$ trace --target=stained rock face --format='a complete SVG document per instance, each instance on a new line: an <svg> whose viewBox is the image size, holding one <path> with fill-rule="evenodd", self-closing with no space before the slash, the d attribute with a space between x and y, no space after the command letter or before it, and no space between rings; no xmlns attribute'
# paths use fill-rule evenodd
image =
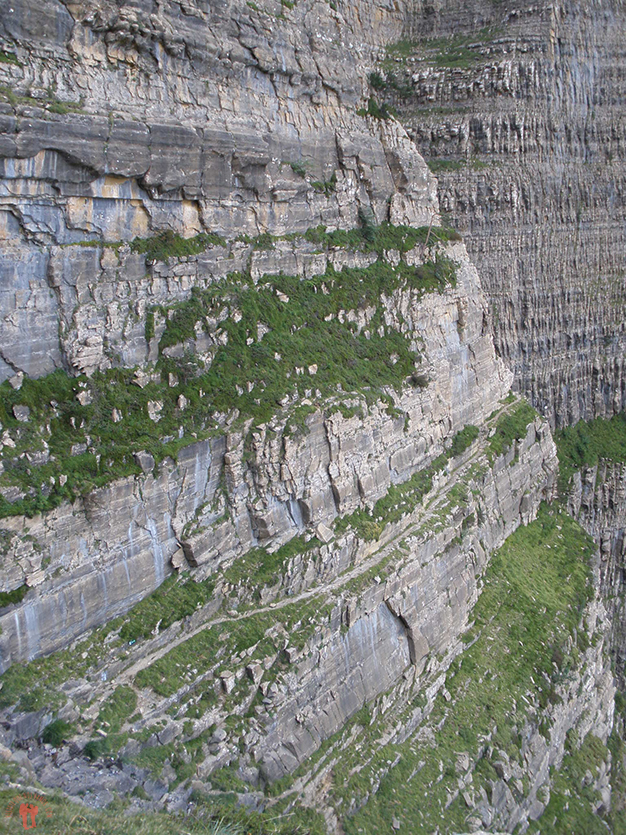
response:
<svg viewBox="0 0 626 835"><path fill-rule="evenodd" d="M63 365L89 372L101 365L101 353L131 366L147 359L126 310L130 295L146 301L144 258L115 258L114 254L75 246L88 241L120 242L170 229L187 237L207 230L231 237L244 233L303 231L319 224L356 227L360 208L379 221L426 225L437 211L435 182L401 126L356 115L364 83L358 68L378 45L400 36L404 18L393 4L352 4L340 13L322 1L288 10L273 1L260 11L241 1L220 6L190 5L183 14L177 5L141 8L114 3L62 5L51 0L35 13L27 0L18 0L2 22L6 47L22 56L0 66L0 81L16 92L0 113L0 179L4 184L0 229L4 252L0 286L3 298L1 379L20 370L37 377ZM92 290L103 271L117 286L104 293ZM101 330L100 319L108 320L110 336ZM121 358L115 345L123 333Z"/></svg>

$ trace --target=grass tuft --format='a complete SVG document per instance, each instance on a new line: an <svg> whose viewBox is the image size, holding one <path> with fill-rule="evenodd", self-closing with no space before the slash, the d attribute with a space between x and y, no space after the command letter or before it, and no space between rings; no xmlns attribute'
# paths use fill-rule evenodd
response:
<svg viewBox="0 0 626 835"><path fill-rule="evenodd" d="M609 420L598 418L589 422L581 421L571 427L555 432L555 438L559 460L559 477L558 484L561 495L566 493L574 473L586 467L594 467L601 458L620 463L626 462L626 413L620 413Z"/></svg>
<svg viewBox="0 0 626 835"><path fill-rule="evenodd" d="M191 238L184 238L170 230L166 230L159 234L146 238L135 238L130 245L133 252L145 254L148 261L165 261L171 257L180 257L194 255L204 251L210 246L226 246L226 241L219 235L212 233L201 233Z"/></svg>
<svg viewBox="0 0 626 835"><path fill-rule="evenodd" d="M512 412L503 414L498 420L494 436L490 439L488 449L488 456L492 462L506 451L514 441L522 439L526 435L528 426L537 416L537 412L525 401L517 406Z"/></svg>

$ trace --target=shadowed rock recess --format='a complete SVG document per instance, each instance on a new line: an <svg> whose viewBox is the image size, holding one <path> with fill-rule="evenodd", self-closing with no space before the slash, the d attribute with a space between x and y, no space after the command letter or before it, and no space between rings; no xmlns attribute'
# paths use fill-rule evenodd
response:
<svg viewBox="0 0 626 835"><path fill-rule="evenodd" d="M624 561L624 323L621 68L625 29L622 5L604 0L589 7L488 2L422 4L387 0L136 0L14 0L0 9L0 800L19 827L17 796L39 797L38 829L45 833L332 835L495 832L626 833Z"/></svg>

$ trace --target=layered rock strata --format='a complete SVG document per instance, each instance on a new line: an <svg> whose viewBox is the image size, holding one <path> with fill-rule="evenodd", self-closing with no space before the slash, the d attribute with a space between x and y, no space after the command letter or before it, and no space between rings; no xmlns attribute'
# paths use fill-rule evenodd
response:
<svg viewBox="0 0 626 835"><path fill-rule="evenodd" d="M402 16L393 3L343 4L338 10L321 1L288 7L278 2L209 4L91 3L65 5L57 0L47 0L34 11L27 0L17 0L0 20L0 45L8 59L0 63L0 179L2 183L0 225L4 251L0 284L2 288L1 379L20 371L36 377L58 368L91 368L74 355L98 353L108 341L97 320L108 316L113 331L131 326L124 311L145 266L142 258L127 263L70 245L92 241L117 242L168 230L188 236L205 231L234 235L302 231L317 225L356 227L360 210L378 221L427 225L437 209L434 181L400 125L356 115L363 94L360 66L374 47L401 34ZM115 275L122 286L113 296L92 296L90 288L101 269ZM110 348L109 363L135 363L143 359L131 350L119 359ZM143 298L139 295L135 316L143 316Z"/></svg>
<svg viewBox="0 0 626 835"><path fill-rule="evenodd" d="M72 719L80 706L84 719L95 718L114 688L131 684L140 691L141 721L134 730L151 726L175 706L181 718L167 719L167 727L158 733L162 744L193 738L216 726L223 727L227 715L240 717L235 728L205 752L197 774L203 780L233 762L253 784L273 782L305 763L324 741L338 732L367 703L392 692L397 710L430 682L429 699L433 701L445 681L444 671L458 649L458 636L466 626L489 555L521 523L533 520L540 501L553 495L555 479L555 448L545 422L538 419L529 424L523 437L495 459L489 451L489 425L476 443L447 467L416 509L385 528L378 542L362 539L350 528L307 557L293 559L285 568L281 581L261 598L266 604L251 606L224 587L217 591L216 605L226 596L231 614L217 618L215 605L139 646L131 655L118 643L107 653L101 649L98 668L85 679L70 680L63 687L59 714ZM34 734L51 719L46 710L30 715L8 712L8 743ZM47 785L63 785L77 766L69 761L56 768L44 757L39 778ZM257 634L254 644L235 653L228 649L240 634ZM184 717L206 701L208 692L219 696L191 725ZM252 718L249 709L258 691L266 696ZM194 659L172 676L178 658ZM220 650L220 633L225 626L230 637ZM131 742L126 754L137 754L137 742ZM605 675L605 662L598 661L597 675ZM217 638L216 651L205 652ZM245 750L240 757L240 740L245 740ZM137 778L124 788L130 792ZM543 746L541 761L549 755ZM96 632L95 645L102 643Z"/></svg>
<svg viewBox="0 0 626 835"><path fill-rule="evenodd" d="M286 810L296 801L323 808L329 832L353 825L364 805L387 802L381 787L449 722L453 726L467 689L448 691L479 635L462 645L493 551L555 495L556 455L548 424L508 394L513 376L495 352L491 329L518 382L555 424L625 406L621 353L623 288L619 282L621 184L607 179L602 150L623 132L609 100L620 84L609 65L618 48L622 9L604 6L616 24L604 46L598 37L598 15L564 5L530 10L483 3L406 8L395 3L298 2L72 3L15 1L0 17L0 234L3 244L0 376L15 388L58 369L84 376L68 397L90 407L99 376L136 366L135 384L174 391L179 438L156 429L170 406L164 396L141 404L142 418L172 453L160 461L138 445L130 477L113 479L80 413L71 456L86 455L98 478L109 483L53 507L47 499L68 475L57 470L29 492L18 478L65 465L51 426L67 405L47 396L45 418L17 398L3 428L2 518L2 743L31 748L15 760L46 785L82 794L88 805L106 806L119 794L185 811L192 793L237 788L241 803L265 808L270 784ZM613 722L613 683L604 647L608 623L598 600L585 605L581 545L560 582L563 604L542 634L555 650L515 688L512 712L491 727L426 784L452 786L442 805L472 827L525 828L548 808L551 769L564 760L567 732L599 737L603 765L591 776L606 807L610 803L605 743ZM383 382L349 391L322 385L322 361L303 367L274 350L271 370L308 382L285 386L270 418L239 413L246 396L259 408L271 381L266 346L285 318L257 315L239 345L268 366L260 378L231 386L232 403L187 435L188 391L177 388L209 372L242 316L233 288L295 304L271 279L291 275L323 296L343 292L342 270L358 272L363 291L323 319L369 343L392 336L400 348L384 356ZM510 34L482 33L478 43L429 43L403 95L383 47L409 33L414 40L495 24ZM411 138L432 155L465 161L464 176L440 177L439 197L486 268L489 305L463 244L441 228L436 184ZM387 84L409 132L371 100L367 74L383 60L385 77L369 78L375 90ZM336 247L318 226L362 231ZM381 222L413 225L397 248L376 243L399 238ZM566 44L575 42L595 57L590 74ZM56 749L33 741L54 726L63 738ZM389 281L371 302L368 268ZM482 157L509 159L520 158L513 168L484 167ZM594 72L607 83L595 100L603 118L593 119ZM557 207L563 221L549 242L545 224ZM32 500L43 512L14 516L18 502ZM133 407L105 420L132 428ZM541 558L561 548L556 526ZM596 232L608 204L618 220ZM496 681L501 671L480 668L480 682ZM142 766L152 748L158 752L152 774ZM408 783L433 761L415 761ZM516 736L501 742L509 718ZM385 811L385 827L404 825Z"/></svg>
<svg viewBox="0 0 626 835"><path fill-rule="evenodd" d="M515 373L515 384L554 425L561 426L596 416L609 416L625 408L624 355L625 294L623 276L624 226L623 113L616 104L623 96L623 49L626 21L621 4L609 2L586 7L567 2L527 6L515 2L504 7L485 2L443 4L417 4L406 33L413 48L393 51L375 68L381 75L373 94L393 104L438 178L441 208L467 237L470 254L478 264L493 314L494 336L498 351Z"/></svg>
<svg viewBox="0 0 626 835"><path fill-rule="evenodd" d="M596 465L575 473L568 502L569 510L586 530L593 536L598 545L597 571L600 590L611 617L611 649L614 659L614 668L617 679L623 689L626 664L626 612L624 608L624 597L626 541L626 468L624 464L603 459Z"/></svg>
<svg viewBox="0 0 626 835"><path fill-rule="evenodd" d="M376 503L393 484L400 484L431 462L444 448L444 441L471 421L483 422L507 392L511 377L494 355L477 275L459 243L448 250L458 263L456 285L442 294L397 290L384 300L388 327L404 331L405 338L421 346L420 368L431 382L424 388L408 388L394 399L397 416L388 414L382 404L370 407L363 403L366 417L345 417L329 403L307 419L306 434L284 437L288 413L256 428L249 425L188 446L153 472L120 481L34 519L15 517L2 520L5 542L5 588L18 588L23 582L32 588L22 603L2 617L3 666L61 647L89 628L119 614L159 585L171 571L171 557L212 574L256 544L274 548L299 533L331 527L335 518Z"/></svg>

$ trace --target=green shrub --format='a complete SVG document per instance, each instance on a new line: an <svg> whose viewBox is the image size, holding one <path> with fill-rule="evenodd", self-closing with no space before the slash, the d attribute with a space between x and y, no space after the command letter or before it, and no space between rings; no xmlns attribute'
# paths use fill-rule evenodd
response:
<svg viewBox="0 0 626 835"><path fill-rule="evenodd" d="M292 162L291 161L290 165L294 173L303 178L306 176L306 168L304 163L300 161Z"/></svg>
<svg viewBox="0 0 626 835"><path fill-rule="evenodd" d="M93 761L110 752L110 745L108 738L98 737L87 742L83 749L83 755Z"/></svg>
<svg viewBox="0 0 626 835"><path fill-rule="evenodd" d="M8 606L14 604L21 602L24 598L28 591L28 586L25 584L8 592L0 592L0 609Z"/></svg>
<svg viewBox="0 0 626 835"><path fill-rule="evenodd" d="M513 412L503 414L498 420L494 436L490 439L488 451L488 455L491 461L505 452L515 440L519 440L526 436L528 425L537 417L537 412L525 401L517 406Z"/></svg>
<svg viewBox="0 0 626 835"><path fill-rule="evenodd" d="M450 160L435 158L427 161L427 164L431 172L435 173L461 170L466 164L465 160Z"/></svg>
<svg viewBox="0 0 626 835"><path fill-rule="evenodd" d="M141 601L125 616L119 634L122 641L133 642L141 638L149 638L158 624L161 631L165 629L175 622L191 615L200 607L211 599L214 588L214 580L199 581L172 576L164 581L156 590Z"/></svg>
<svg viewBox="0 0 626 835"><path fill-rule="evenodd" d="M210 246L226 246L226 241L221 237L213 233L200 233L194 237L184 238L178 234L168 229L154 236L145 238L135 238L130 245L132 251L137 253L144 254L149 261L165 261L170 257L178 257L194 255L204 251Z"/></svg>
<svg viewBox="0 0 626 835"><path fill-rule="evenodd" d="M429 385L430 380L427 374L416 372L411 373L410 381L411 385L415 388L425 388Z"/></svg>
<svg viewBox="0 0 626 835"><path fill-rule="evenodd" d="M386 85L386 81L380 73L375 71L369 74L369 79L370 85L376 90L381 90L385 89Z"/></svg>
<svg viewBox="0 0 626 835"><path fill-rule="evenodd" d="M393 114L388 106L384 101L380 106L374 98L370 98L368 101L367 114L375 118L383 120L389 119Z"/></svg>
<svg viewBox="0 0 626 835"><path fill-rule="evenodd" d="M125 721L135 712L137 705L137 694L128 686L124 685L116 688L113 694L103 703L98 716L98 723L101 725L106 725L108 733L118 733Z"/></svg>
<svg viewBox="0 0 626 835"><path fill-rule="evenodd" d="M253 248L256 250L269 250L274 249L275 245L275 237L268 232L262 233L254 239Z"/></svg>
<svg viewBox="0 0 626 835"><path fill-rule="evenodd" d="M334 172L329 180L321 181L315 181L310 183L311 186L316 192L325 194L326 197L330 197L331 194L335 192L337 179L336 172Z"/></svg>
<svg viewBox="0 0 626 835"><path fill-rule="evenodd" d="M73 726L64 720L56 719L45 727L42 734L42 741L55 747L59 747L65 741L71 738L73 734Z"/></svg>
<svg viewBox="0 0 626 835"><path fill-rule="evenodd" d="M19 61L14 53L7 52L0 49L0 63L5 63L17 65L21 65Z"/></svg>
<svg viewBox="0 0 626 835"><path fill-rule="evenodd" d="M478 437L479 433L478 427L472 425L468 425L454 435L450 450L450 454L454 457L461 455L473 442Z"/></svg>
<svg viewBox="0 0 626 835"><path fill-rule="evenodd" d="M559 460L559 490L562 495L566 493L574 473L586 467L594 467L601 458L620 463L626 462L626 413L621 412L609 420L598 418L588 422L580 421L573 426L557 431L555 437Z"/></svg>
<svg viewBox="0 0 626 835"><path fill-rule="evenodd" d="M155 312L154 308L149 308L146 314L145 328L144 332L145 338L148 343L152 340L155 335Z"/></svg>

